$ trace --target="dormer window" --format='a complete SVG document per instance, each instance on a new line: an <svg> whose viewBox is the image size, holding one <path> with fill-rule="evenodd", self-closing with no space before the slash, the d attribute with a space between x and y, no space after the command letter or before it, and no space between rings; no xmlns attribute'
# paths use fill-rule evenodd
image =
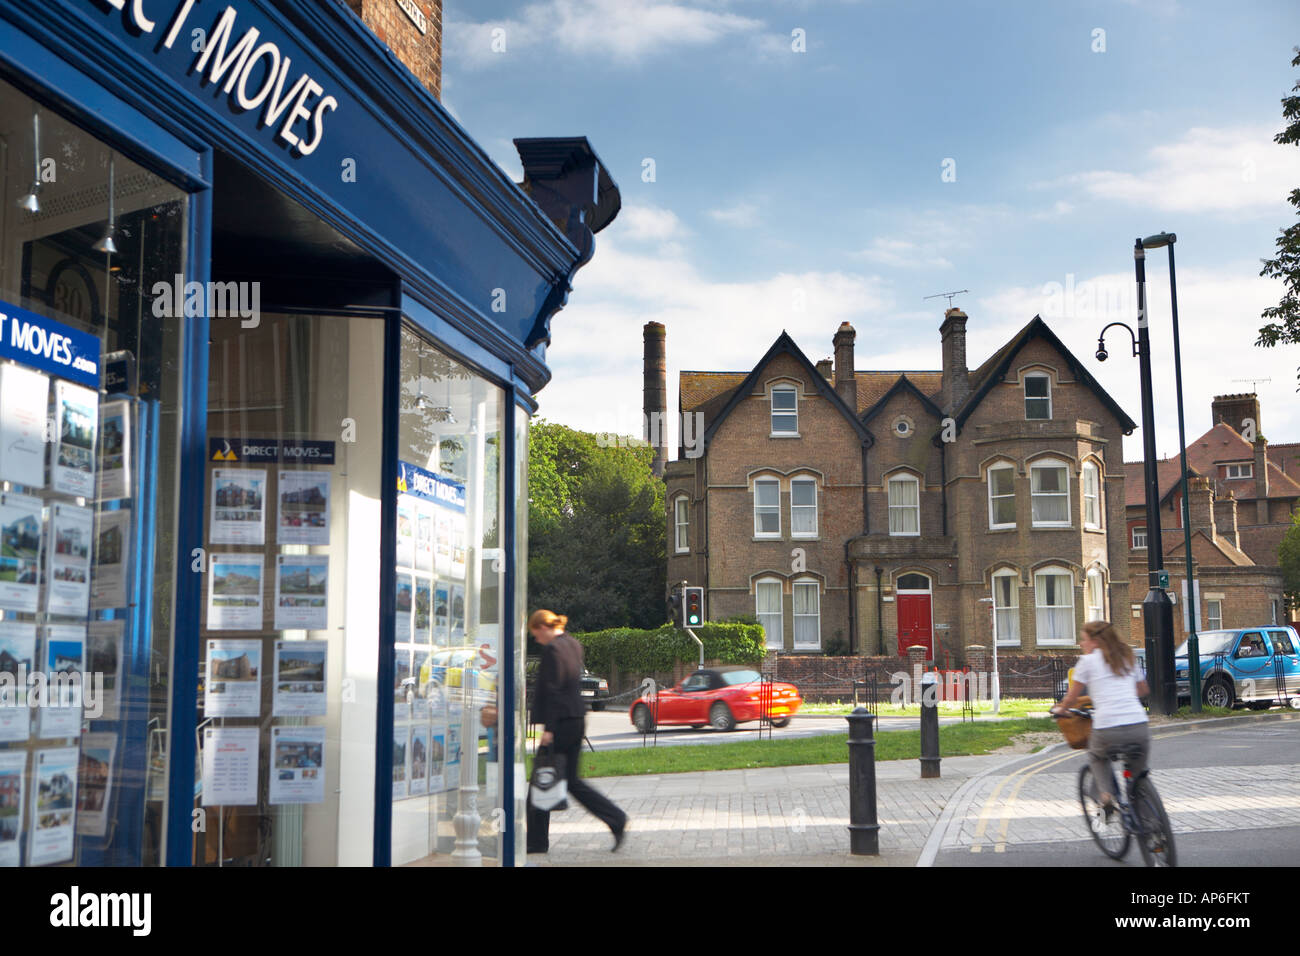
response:
<svg viewBox="0 0 1300 956"><path fill-rule="evenodd" d="M779 386L771 388L771 434L785 436L798 434L798 406L796 389L789 386Z"/></svg>
<svg viewBox="0 0 1300 956"><path fill-rule="evenodd" d="M1050 377L1045 374L1037 373L1024 376L1025 408L1025 416L1027 420L1050 420L1052 416L1051 393Z"/></svg>
<svg viewBox="0 0 1300 956"><path fill-rule="evenodd" d="M1252 463L1234 464L1230 464L1226 465L1226 479L1253 478L1253 461Z"/></svg>

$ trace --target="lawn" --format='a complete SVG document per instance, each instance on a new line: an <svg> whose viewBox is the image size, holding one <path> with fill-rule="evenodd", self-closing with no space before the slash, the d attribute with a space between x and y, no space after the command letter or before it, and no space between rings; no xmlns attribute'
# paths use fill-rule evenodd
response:
<svg viewBox="0 0 1300 956"><path fill-rule="evenodd" d="M1055 703L1054 699L1042 699L1002 698L997 716L1008 717L1025 717L1031 714L1045 714ZM799 710L801 714L847 715L853 711L855 705L851 702L838 701L833 703L804 703ZM879 716L919 716L921 707L919 703L907 705L880 704L877 709ZM960 716L962 709L961 702L941 701L937 705L941 716ZM993 715L991 701L974 701L973 706L976 716Z"/></svg>
<svg viewBox="0 0 1300 956"><path fill-rule="evenodd" d="M584 778L839 763L848 762L847 733L820 735L816 737L782 739L778 731L774 739L738 741L721 744L668 746L599 751L595 754L584 750L581 759L581 770ZM940 735L941 756L985 754L1011 743L1015 736L1029 732L1055 732L1055 722L1048 717L983 723L972 723L942 727ZM920 759L920 732L913 731L887 731L876 734L876 760ZM531 754L527 767L531 773Z"/></svg>

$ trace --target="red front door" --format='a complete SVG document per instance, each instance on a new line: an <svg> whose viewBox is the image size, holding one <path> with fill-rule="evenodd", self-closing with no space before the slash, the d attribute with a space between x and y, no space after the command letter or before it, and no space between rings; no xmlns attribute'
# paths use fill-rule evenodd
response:
<svg viewBox="0 0 1300 956"><path fill-rule="evenodd" d="M921 644L927 648L927 659L933 659L932 615L931 610L931 594L899 594L897 598L898 624L898 656L906 656L907 648L914 645Z"/></svg>

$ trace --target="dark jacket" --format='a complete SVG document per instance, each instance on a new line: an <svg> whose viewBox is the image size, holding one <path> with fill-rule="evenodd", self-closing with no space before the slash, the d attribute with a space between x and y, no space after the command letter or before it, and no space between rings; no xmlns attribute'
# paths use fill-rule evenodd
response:
<svg viewBox="0 0 1300 956"><path fill-rule="evenodd" d="M586 709L580 691L580 677L583 671L583 649L578 641L566 633L561 633L549 644L543 647L535 685L530 722L543 725L544 729L554 732L558 721L568 718L584 718Z"/></svg>

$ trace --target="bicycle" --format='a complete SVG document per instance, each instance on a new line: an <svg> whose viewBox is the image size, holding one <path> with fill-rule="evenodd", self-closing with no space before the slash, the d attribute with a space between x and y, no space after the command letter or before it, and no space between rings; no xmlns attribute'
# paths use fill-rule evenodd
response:
<svg viewBox="0 0 1300 956"><path fill-rule="evenodd" d="M1152 867L1174 867L1178 864L1172 826L1147 768L1134 777L1131 768L1140 751L1124 747L1108 748L1107 756L1111 764L1110 792L1115 802L1109 811L1101 804L1093 775L1091 760L1085 762L1078 775L1079 799L1089 831L1103 853L1112 859L1121 860L1127 854L1132 839L1136 837L1145 865ZM1113 765L1122 760L1124 786L1118 786ZM1091 711L1072 708L1068 713L1091 720Z"/></svg>

